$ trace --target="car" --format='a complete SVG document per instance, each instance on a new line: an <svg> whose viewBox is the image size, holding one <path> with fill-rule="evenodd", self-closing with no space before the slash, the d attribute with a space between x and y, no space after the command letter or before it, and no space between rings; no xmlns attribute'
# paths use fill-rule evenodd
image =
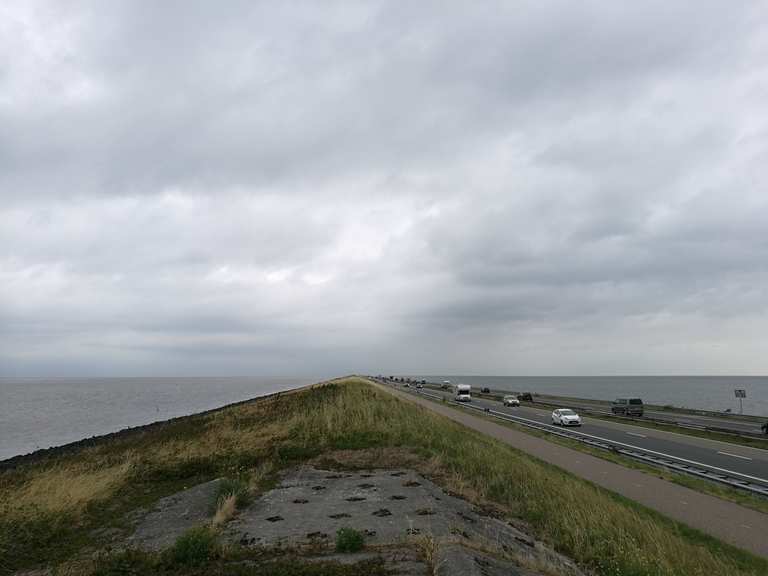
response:
<svg viewBox="0 0 768 576"><path fill-rule="evenodd" d="M642 399L638 398L619 398L612 402L611 410L613 414L617 415L642 417L644 413L644 407Z"/></svg>
<svg viewBox="0 0 768 576"><path fill-rule="evenodd" d="M423 385L420 381L419 383L416 383L415 386L418 389L423 389Z"/></svg>
<svg viewBox="0 0 768 576"><path fill-rule="evenodd" d="M581 420L578 414L572 410L567 408L562 408L552 411L552 420L553 424L564 426L581 426Z"/></svg>
<svg viewBox="0 0 768 576"><path fill-rule="evenodd" d="M503 399L503 405L511 407L520 406L520 402L518 398L516 396L512 395L506 395Z"/></svg>
<svg viewBox="0 0 768 576"><path fill-rule="evenodd" d="M517 397L519 401L533 402L533 398L531 393L529 392L520 393Z"/></svg>
<svg viewBox="0 0 768 576"><path fill-rule="evenodd" d="M486 387L482 387L484 388L481 388L481 393L486 394L490 394L490 388Z"/></svg>

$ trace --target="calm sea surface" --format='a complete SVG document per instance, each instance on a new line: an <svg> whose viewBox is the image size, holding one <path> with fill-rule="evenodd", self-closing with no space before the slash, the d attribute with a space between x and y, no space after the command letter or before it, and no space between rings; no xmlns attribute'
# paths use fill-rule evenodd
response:
<svg viewBox="0 0 768 576"><path fill-rule="evenodd" d="M743 401L744 414L768 415L768 377L675 376L563 377L494 377L443 375L413 376L439 382L448 379L454 382L462 382L473 385L518 392L527 391L538 393L594 399L608 400L624 396L640 396L646 403L721 411L728 409L738 413L740 403L734 394L734 389L745 389L747 397Z"/></svg>
<svg viewBox="0 0 768 576"><path fill-rule="evenodd" d="M151 422L194 413L275 392L299 387L318 380L311 379L215 378L0 378L0 460L39 449L60 445L85 438Z"/></svg>

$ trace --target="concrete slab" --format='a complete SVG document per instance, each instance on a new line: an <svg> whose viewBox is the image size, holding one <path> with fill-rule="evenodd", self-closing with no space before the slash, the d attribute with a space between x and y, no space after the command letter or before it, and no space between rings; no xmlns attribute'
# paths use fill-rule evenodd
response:
<svg viewBox="0 0 768 576"><path fill-rule="evenodd" d="M179 536L191 528L203 524L210 519L215 511L215 500L220 480L216 479L193 487L189 489L159 500L153 508L139 517L133 535L128 538L126 547L138 548L150 551L157 551L172 545Z"/></svg>
<svg viewBox="0 0 768 576"><path fill-rule="evenodd" d="M305 546L329 549L335 545L336 531L343 527L352 528L364 534L367 547L383 547L395 545L423 546L432 544L440 574L534 574L518 566L545 566L563 574L580 574L572 562L548 549L507 523L487 516L462 499L449 495L431 481L412 470L373 470L365 472L339 472L303 467L286 473L278 487L266 493L226 526L225 538L246 546L285 547Z"/></svg>

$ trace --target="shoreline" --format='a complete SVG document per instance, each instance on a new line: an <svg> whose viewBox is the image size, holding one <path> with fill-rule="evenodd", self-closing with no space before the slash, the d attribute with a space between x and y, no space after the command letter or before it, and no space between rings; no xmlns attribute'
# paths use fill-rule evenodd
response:
<svg viewBox="0 0 768 576"><path fill-rule="evenodd" d="M99 434L63 444L46 448L42 448L23 454L0 460L0 471L11 470L24 465L35 463L50 457L54 458L76 452L87 447L97 446L112 440L124 438L162 428L188 418L208 415L228 409L232 407L253 403L307 389L324 383L327 381L321 381L288 390L275 392L230 403L214 408L139 425L127 427L116 431Z"/></svg>

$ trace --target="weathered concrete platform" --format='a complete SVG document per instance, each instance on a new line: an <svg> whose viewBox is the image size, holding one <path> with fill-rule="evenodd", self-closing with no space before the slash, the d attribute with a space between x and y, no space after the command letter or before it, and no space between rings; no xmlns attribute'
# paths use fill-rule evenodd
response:
<svg viewBox="0 0 768 576"><path fill-rule="evenodd" d="M288 473L277 488L267 493L231 521L225 531L225 537L246 546L333 548L338 528L349 527L364 533L367 551L396 546L418 547L434 555L439 574L528 575L539 574L541 569L560 574L581 574L572 562L548 549L507 523L483 514L466 501L445 493L441 488L412 470L374 470L366 472L336 472L304 467Z"/></svg>
<svg viewBox="0 0 768 576"><path fill-rule="evenodd" d="M216 495L220 480L213 480L161 499L148 511L142 511L137 515L135 531L127 540L126 547L133 547L150 551L157 551L172 545L178 537L191 528L208 522L215 511Z"/></svg>

